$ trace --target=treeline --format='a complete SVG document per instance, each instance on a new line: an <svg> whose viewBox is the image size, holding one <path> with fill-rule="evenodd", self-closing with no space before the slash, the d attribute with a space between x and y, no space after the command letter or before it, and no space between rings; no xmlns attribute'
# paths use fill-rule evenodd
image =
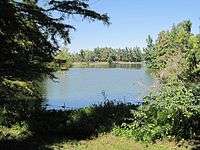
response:
<svg viewBox="0 0 200 150"><path fill-rule="evenodd" d="M80 50L80 52L73 54L72 55L72 60L75 62L108 62L110 63L114 61L132 62L141 62L143 59L143 55L141 49L138 47L129 48L127 47L123 49L120 48L116 49L108 47L102 48L101 48L97 47L99 48L95 48L92 50Z"/></svg>
<svg viewBox="0 0 200 150"><path fill-rule="evenodd" d="M133 137L138 140L143 140L147 141L165 138L173 137L178 140L183 139L193 139L200 136L200 34L195 35L191 31L192 23L189 21L184 21L174 26L169 30L160 32L155 42L153 40L149 35L147 39L147 46L145 49L145 59L149 69L154 70L153 72L160 80L161 88L157 91L153 92L145 98L144 104L135 111L130 119L132 121L120 127L114 129L114 132L119 135L125 135L129 137Z"/></svg>
<svg viewBox="0 0 200 150"><path fill-rule="evenodd" d="M73 62L82 62L86 63L93 62L106 62L110 64L111 64L114 62L140 62L144 60L144 55L139 47L127 48L129 47L127 47L123 49L120 48L116 49L108 47L101 48L97 47L92 50L83 50L83 49L76 53L68 52L70 51L66 48L62 49L56 53L53 60L52 61L48 66L57 70L62 69L60 70L65 70L72 66Z"/></svg>

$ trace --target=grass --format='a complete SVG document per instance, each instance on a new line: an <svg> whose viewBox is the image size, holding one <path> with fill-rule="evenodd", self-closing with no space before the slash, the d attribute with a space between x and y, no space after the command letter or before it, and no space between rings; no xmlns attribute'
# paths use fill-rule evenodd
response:
<svg viewBox="0 0 200 150"><path fill-rule="evenodd" d="M52 145L46 145L46 148L53 149L58 150L56 149L63 150L173 150L185 150L190 148L188 147L182 146L178 146L175 142L171 141L172 142L166 141L159 141L155 144L148 144L134 141L134 140L121 137L117 137L109 133L109 134L102 135L97 138L92 139L88 140L74 141L64 141L55 143Z"/></svg>

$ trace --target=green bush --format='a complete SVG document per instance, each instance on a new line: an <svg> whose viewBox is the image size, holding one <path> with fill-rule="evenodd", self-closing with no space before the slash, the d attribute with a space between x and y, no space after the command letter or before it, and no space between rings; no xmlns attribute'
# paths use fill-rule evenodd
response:
<svg viewBox="0 0 200 150"><path fill-rule="evenodd" d="M121 135L135 138L137 140L142 140L147 141L165 138L165 137L169 136L173 136L178 139L185 138L191 138L200 133L198 127L200 124L200 101L198 97L193 94L194 90L189 89L183 82L175 78L173 78L164 85L159 93L155 93L145 98L145 103L141 106L137 110L132 112L132 122L128 124L124 124L120 127L116 127L113 131L116 135Z"/></svg>
<svg viewBox="0 0 200 150"><path fill-rule="evenodd" d="M1 126L0 127L0 142L1 140L10 139L8 140L16 139L21 140L26 138L26 137L31 135L30 130L29 132L28 125L24 122L19 122L21 123L17 123L8 128L9 127Z"/></svg>

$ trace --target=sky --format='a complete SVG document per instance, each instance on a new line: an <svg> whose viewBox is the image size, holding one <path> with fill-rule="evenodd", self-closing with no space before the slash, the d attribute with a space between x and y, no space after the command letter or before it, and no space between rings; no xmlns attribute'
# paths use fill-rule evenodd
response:
<svg viewBox="0 0 200 150"><path fill-rule="evenodd" d="M140 47L145 47L146 45L145 40L148 35L150 35L155 39L160 31L164 30L168 30L172 25L188 19L193 23L192 33L199 33L200 18L200 0L90 0L90 7L95 10L102 13L107 13L110 18L111 25L107 26L102 23L98 21L94 22L88 22L87 20L83 20L78 17L74 17L70 19L69 23L73 24L77 30L71 33L71 44L67 46L71 52L76 52L82 49L92 49L96 47L109 47L118 48L139 46Z"/></svg>

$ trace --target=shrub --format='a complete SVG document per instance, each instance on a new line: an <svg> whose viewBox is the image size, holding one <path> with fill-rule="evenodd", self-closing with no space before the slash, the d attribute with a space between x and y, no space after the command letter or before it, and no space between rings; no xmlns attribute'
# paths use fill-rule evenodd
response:
<svg viewBox="0 0 200 150"><path fill-rule="evenodd" d="M189 138L193 137L197 134L199 134L199 130L197 126L200 126L200 117L199 119L200 111L200 107L199 98L193 94L193 90L189 88L182 82L176 78L173 78L166 83L161 89L160 93L156 94L155 93L150 95L145 98L145 104L139 107L138 110L132 112L132 118L131 116L132 122L129 124L124 124L120 127L117 127L113 130L116 135L122 135L135 138L137 140L142 140L147 141L154 140L162 138L169 136L175 136L177 139L182 138Z"/></svg>

